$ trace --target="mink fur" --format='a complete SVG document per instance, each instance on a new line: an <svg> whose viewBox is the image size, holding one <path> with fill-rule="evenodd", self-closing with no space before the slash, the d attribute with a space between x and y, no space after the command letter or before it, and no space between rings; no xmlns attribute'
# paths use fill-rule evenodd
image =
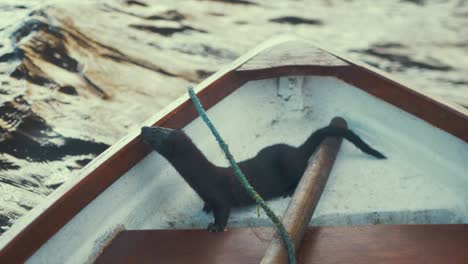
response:
<svg viewBox="0 0 468 264"><path fill-rule="evenodd" d="M210 162L183 131L154 126L156 127L142 127L141 136L144 142L148 143L151 147L167 159L204 202L203 212L214 212L214 223L210 223L207 229L212 232L218 232L223 231L227 223L231 208L250 205L255 202L241 185L230 167L219 167ZM379 159L386 159L384 155L371 147L350 129L333 126L327 126L313 132L309 138L300 146L296 147L285 144L277 144L266 147L258 152L255 157L237 163L254 189L266 200L277 197L291 195L298 183L307 165L308 160L320 143L327 137L342 137L351 142L362 151Z"/></svg>

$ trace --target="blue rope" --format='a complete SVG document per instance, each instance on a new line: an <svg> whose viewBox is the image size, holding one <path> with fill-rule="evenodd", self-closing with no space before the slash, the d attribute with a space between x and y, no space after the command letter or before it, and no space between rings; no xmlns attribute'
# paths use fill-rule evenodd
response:
<svg viewBox="0 0 468 264"><path fill-rule="evenodd" d="M258 205L260 205L266 213L276 226L278 230L286 248L288 255L288 259L290 264L296 264L295 253L293 245L288 233L285 229L282 223L272 210L270 209L262 198L254 189L249 183L234 159L228 148L228 146L221 137L219 133L214 126L208 117L200 102L195 93L192 86L189 86L188 89L189 95L195 106L197 111L212 133L216 139L223 152L241 183Z"/></svg>

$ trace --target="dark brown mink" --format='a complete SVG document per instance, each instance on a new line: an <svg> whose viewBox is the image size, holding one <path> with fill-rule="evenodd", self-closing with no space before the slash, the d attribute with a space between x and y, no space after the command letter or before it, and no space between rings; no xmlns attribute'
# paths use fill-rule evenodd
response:
<svg viewBox="0 0 468 264"><path fill-rule="evenodd" d="M183 131L155 126L153 127L142 127L141 132L141 138L160 154L166 158L204 202L203 210L207 213L214 211L214 222L208 225L207 230L211 232L219 232L224 230L228 220L231 208L251 205L255 202L240 184L231 167L222 167L216 166L210 162ZM371 147L350 129L333 126L327 126L314 131L302 145L296 147L285 144L277 144L266 147L259 151L257 155L238 164L250 183L263 199L268 200L276 197L292 195L307 165L308 160L320 143L327 137L342 137L351 142L365 153L380 159L386 158L383 154Z"/></svg>

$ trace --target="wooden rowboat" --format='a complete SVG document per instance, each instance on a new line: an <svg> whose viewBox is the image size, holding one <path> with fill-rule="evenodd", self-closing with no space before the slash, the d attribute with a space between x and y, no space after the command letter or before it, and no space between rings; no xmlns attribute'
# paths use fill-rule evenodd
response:
<svg viewBox="0 0 468 264"><path fill-rule="evenodd" d="M335 116L343 116L351 129L390 158L383 162L364 155L348 142L343 142L327 184L297 253L298 260L302 263L468 263L468 113L466 109L437 99L402 85L376 70L337 56L304 42L278 39L263 44L199 84L196 88L199 97L212 120L225 138L238 161L251 157L260 149L270 144L283 142L298 146L313 130L325 125ZM0 263L136 263L257 263L262 259L273 233L272 225L263 212L258 216L255 206L234 210L228 224L228 232L215 234L204 231L212 216L202 213L202 202L165 159L140 140L138 131L133 131L85 167L79 174L65 184L0 237ZM226 164L214 139L198 116L188 96L184 95L142 125L156 125L184 130L215 164ZM285 198L268 202L277 214L282 214L291 199Z"/></svg>

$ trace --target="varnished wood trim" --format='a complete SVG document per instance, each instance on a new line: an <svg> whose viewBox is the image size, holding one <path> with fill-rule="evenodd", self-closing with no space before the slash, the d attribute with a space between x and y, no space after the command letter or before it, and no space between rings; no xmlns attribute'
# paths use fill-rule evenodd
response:
<svg viewBox="0 0 468 264"><path fill-rule="evenodd" d="M430 263L435 264L458 263L467 263L468 257L468 225L379 225L375 226L319 227L309 228L297 253L298 263L312 263L329 264L344 263L351 264L374 263L411 264ZM157 263L174 264L197 263L215 264L220 263L229 264L240 263L253 264L259 263L272 236L273 229L261 228L239 228L216 234L210 233L203 230L146 230L124 231L107 247L97 260L96 264L105 263Z"/></svg>
<svg viewBox="0 0 468 264"><path fill-rule="evenodd" d="M139 131L134 131L112 146L82 169L79 174L64 184L49 197L46 205L39 205L31 211L0 237L0 263L22 263L32 255L82 209L127 171L149 153L149 149L139 141ZM197 85L196 90L204 107L208 109L247 81L240 76L233 70L238 67L263 50L279 43L285 42L288 38L280 38L272 41L267 41L250 51ZM195 118L197 115L186 94L159 112L142 125L156 125L177 128L181 128Z"/></svg>
<svg viewBox="0 0 468 264"><path fill-rule="evenodd" d="M352 85L417 117L463 140L468 143L468 110L443 101L432 96L427 95L396 82L386 75L378 70L353 61L342 56L337 56L303 42L291 41L279 45L279 52L274 47L264 51L252 58L241 66L237 70L245 79L254 80L273 78L281 76L301 75L334 76ZM302 51L297 48L292 51L285 49L289 45L296 47L301 47L306 51ZM294 52L302 54L302 58L294 57ZM310 65L304 65L307 60ZM276 62L282 62L281 66Z"/></svg>
<svg viewBox="0 0 468 264"><path fill-rule="evenodd" d="M249 80L260 79L289 75L326 75L335 76L411 113L444 130L468 142L468 115L435 99L431 99L411 89L401 85L346 60L351 66L340 63L319 66L315 65L307 66L298 64L281 66L270 68L266 67L253 70L240 70L242 65L251 57L259 53L263 47L274 45L270 43L258 48L237 60L225 69L211 77L200 85L202 89L199 95L202 102L207 109ZM89 164L74 179L60 187L52 196L61 195L43 210L33 210L33 221L16 224L2 236L0 240L13 236L0 251L0 263L22 263L29 257L81 210L123 174L149 153L148 148L141 143L138 137L138 131L131 133L126 137L110 148ZM154 124L176 128L181 128L197 116L186 95L153 117L151 122L144 125ZM273 42L278 44L284 40ZM63 193L58 192L65 189Z"/></svg>
<svg viewBox="0 0 468 264"><path fill-rule="evenodd" d="M367 92L372 95L397 107L463 140L468 143L468 115L436 99L430 97L393 81L387 78L360 66L354 66L350 68L337 70L334 74L336 77Z"/></svg>
<svg viewBox="0 0 468 264"><path fill-rule="evenodd" d="M243 79L252 80L259 80L272 78L276 78L282 76L298 76L302 75L325 76L333 76L339 70L343 70L348 68L351 66L282 66L273 68L243 71L236 71L241 75Z"/></svg>
<svg viewBox="0 0 468 264"><path fill-rule="evenodd" d="M29 257L81 210L121 176L147 155L151 151L140 139L138 133L133 133L110 148L84 168L80 174L86 176L65 193L49 207L36 217L33 222L20 231L0 252L0 263L22 263ZM212 83L198 93L199 98L204 107L208 109L242 85L246 81L239 78L235 72L229 72ZM159 118L154 125L176 128L182 128L199 115L188 98L169 110L164 110L167 114Z"/></svg>
<svg viewBox="0 0 468 264"><path fill-rule="evenodd" d="M285 229L289 234L295 250L299 247L314 212L317 206L328 179L337 155L342 142L342 138L326 138L319 146L310 159L306 168L296 188L287 208L282 220ZM260 263L265 264L275 263L280 264L288 264L288 254L283 242L277 229ZM330 124L332 126L347 128L346 121L340 117L335 117Z"/></svg>
<svg viewBox="0 0 468 264"><path fill-rule="evenodd" d="M49 197L50 201L46 206L39 205L30 212L4 234L0 239L0 244L3 245L0 251L0 263L22 263L38 250L45 242L57 232L82 209L127 171L148 154L149 149L139 141L139 131L134 131L112 146L82 169L78 175L64 184ZM286 41L288 38L280 38L272 41L266 41L211 76L198 85L196 89L203 105L208 109L247 81L232 70L238 67L263 50ZM189 102L188 96L184 95L144 123L144 125L156 125L177 128L181 128L197 116L194 108Z"/></svg>
<svg viewBox="0 0 468 264"><path fill-rule="evenodd" d="M350 65L346 61L332 54L303 41L294 40L296 41L290 41L278 44L270 48L265 49L261 51L254 57L243 64L236 70L241 71L249 71L276 68L286 66L303 66L316 67L314 66L323 67L340 67Z"/></svg>

